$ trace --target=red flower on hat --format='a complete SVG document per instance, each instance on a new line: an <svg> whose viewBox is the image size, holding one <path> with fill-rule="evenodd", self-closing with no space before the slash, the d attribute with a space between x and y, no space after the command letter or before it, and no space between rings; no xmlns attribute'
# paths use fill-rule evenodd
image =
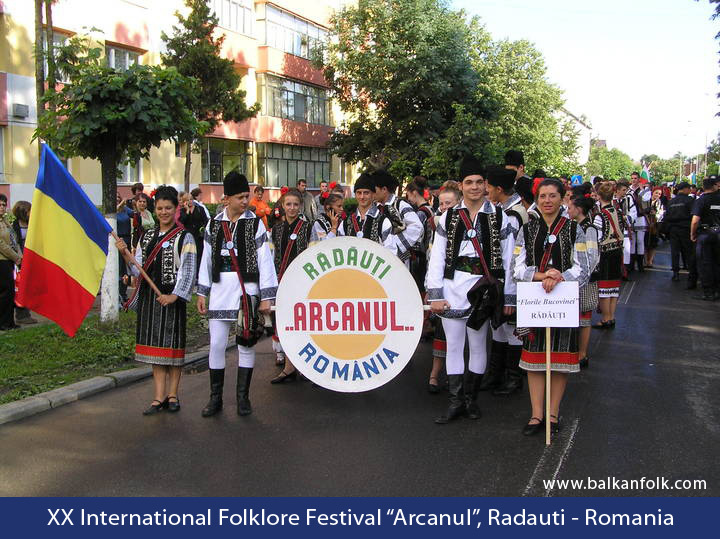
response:
<svg viewBox="0 0 720 539"><path fill-rule="evenodd" d="M533 186L532 190L533 196L537 197L538 188L539 190L539 184L545 179L543 178L535 178L533 182Z"/></svg>
<svg viewBox="0 0 720 539"><path fill-rule="evenodd" d="M425 189L423 192L423 198L427 200L428 199L430 198L430 193L428 189Z"/></svg>
<svg viewBox="0 0 720 539"><path fill-rule="evenodd" d="M591 194L590 193L586 193L584 196L584 198L591 198Z"/></svg>
<svg viewBox="0 0 720 539"><path fill-rule="evenodd" d="M280 191L282 196L283 195L286 194L289 190L290 189L286 186L283 186Z"/></svg>
<svg viewBox="0 0 720 539"><path fill-rule="evenodd" d="M337 188L337 182L331 182L329 185L329 189L331 189L331 190L335 188L336 186Z"/></svg>
<svg viewBox="0 0 720 539"><path fill-rule="evenodd" d="M326 199L328 198L330 193L328 192L324 192L320 195L322 199Z"/></svg>
<svg viewBox="0 0 720 539"><path fill-rule="evenodd" d="M151 191L150 196L152 198L154 198L157 192L157 189L153 189L155 190Z"/></svg>

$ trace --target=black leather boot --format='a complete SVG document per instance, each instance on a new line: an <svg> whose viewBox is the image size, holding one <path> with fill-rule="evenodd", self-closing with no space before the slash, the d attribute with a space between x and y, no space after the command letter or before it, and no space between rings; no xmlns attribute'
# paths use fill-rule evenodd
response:
<svg viewBox="0 0 720 539"><path fill-rule="evenodd" d="M238 415L243 416L250 415L252 412L251 404L249 398L249 389L253 371L253 369L251 368L238 367L236 392L237 398L237 411Z"/></svg>
<svg viewBox="0 0 720 539"><path fill-rule="evenodd" d="M484 375L471 372L469 371L467 381L467 389L465 392L465 402L468 418L475 420L481 418L481 411L477 403L477 399L480 389L480 387L484 379Z"/></svg>
<svg viewBox="0 0 720 539"><path fill-rule="evenodd" d="M522 388L522 381L523 375L522 370L519 365L522 349L522 345L512 345L508 347L505 358L506 380L505 384L500 388L496 389L492 394L498 396L510 396Z"/></svg>
<svg viewBox="0 0 720 539"><path fill-rule="evenodd" d="M450 403L445 415L435 418L435 424L445 424L460 417L465 414L466 411L463 390L463 374L459 375L448 375L448 388L450 400Z"/></svg>
<svg viewBox="0 0 720 539"><path fill-rule="evenodd" d="M209 369L210 377L210 388L211 386L210 398L206 406L201 413L203 417L209 417L214 415L221 411L223 407L222 399L223 395L224 379L225 369Z"/></svg>
<svg viewBox="0 0 720 539"><path fill-rule="evenodd" d="M491 346L490 354L488 360L488 367L486 372L479 387L479 391L488 391L499 387L503 384L505 366L504 362L505 354L507 349L508 343L493 340Z"/></svg>
<svg viewBox="0 0 720 539"><path fill-rule="evenodd" d="M635 255L636 260L637 264L637 268L639 272L644 272L644 255Z"/></svg>

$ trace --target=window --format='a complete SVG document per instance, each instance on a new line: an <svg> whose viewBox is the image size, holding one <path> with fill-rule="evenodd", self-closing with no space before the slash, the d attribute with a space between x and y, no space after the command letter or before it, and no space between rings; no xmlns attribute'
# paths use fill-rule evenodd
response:
<svg viewBox="0 0 720 539"><path fill-rule="evenodd" d="M266 5L265 36L265 44L303 58L309 58L312 51L327 40L327 33L325 29L294 16L270 5Z"/></svg>
<svg viewBox="0 0 720 539"><path fill-rule="evenodd" d="M326 90L321 88L269 75L258 75L260 87L260 98L262 105L262 114L304 122L323 125L329 125L328 118L328 102Z"/></svg>
<svg viewBox="0 0 720 539"><path fill-rule="evenodd" d="M219 26L226 29L247 35L252 37L254 18L253 0L208 0L208 5L217 17Z"/></svg>
<svg viewBox="0 0 720 539"><path fill-rule="evenodd" d="M312 148L269 143L259 143L258 148L258 176L265 179L265 185L270 187L295 186L298 179L306 179L309 187L317 187L321 181L328 181L330 177L330 152L324 148Z"/></svg>
<svg viewBox="0 0 720 539"><path fill-rule="evenodd" d="M139 160L134 163L130 164L122 162L121 163L118 168L119 173L118 183L124 183L131 184L143 181L142 180L141 171L141 162Z"/></svg>
<svg viewBox="0 0 720 539"><path fill-rule="evenodd" d="M64 34L55 32L53 35L53 45L54 57L57 58L57 52L56 48L64 46L67 42L68 36ZM42 42L43 52L45 56L44 59L44 74L46 78L49 70L47 59L47 40L43 28ZM65 73L60 70L56 70L56 82L69 83L69 78Z"/></svg>
<svg viewBox="0 0 720 539"><path fill-rule="evenodd" d="M209 183L221 183L226 174L232 170L236 170L251 179L249 167L251 156L250 143L244 141L214 138L205 138L202 143L202 152L201 156L202 166L202 182Z"/></svg>
<svg viewBox="0 0 720 539"><path fill-rule="evenodd" d="M107 45L105 48L106 57L108 66L119 71L125 71L134 65L139 64L140 54L123 48Z"/></svg>

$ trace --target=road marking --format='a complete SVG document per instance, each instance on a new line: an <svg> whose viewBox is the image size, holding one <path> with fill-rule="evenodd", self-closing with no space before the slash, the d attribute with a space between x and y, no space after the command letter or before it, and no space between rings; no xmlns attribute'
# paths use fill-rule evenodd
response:
<svg viewBox="0 0 720 539"><path fill-rule="evenodd" d="M633 281L631 284L630 289L626 297L625 298L624 304L628 305L628 301L634 289L636 282L637 281Z"/></svg>
<svg viewBox="0 0 720 539"><path fill-rule="evenodd" d="M555 480L559 474L574 444L575 438L579 429L579 417L572 422L570 429L570 433L559 450L557 445L552 445L543 449L543 452L523 492L522 496L526 497L531 496L540 496L540 494L533 494L537 488L542 489L541 482L548 480ZM550 497L551 489L541 490L541 496L546 497ZM551 478L546 476L551 474Z"/></svg>

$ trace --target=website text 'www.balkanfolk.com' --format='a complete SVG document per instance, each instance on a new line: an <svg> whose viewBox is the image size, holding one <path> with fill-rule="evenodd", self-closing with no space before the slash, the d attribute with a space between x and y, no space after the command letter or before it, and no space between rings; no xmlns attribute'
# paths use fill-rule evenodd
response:
<svg viewBox="0 0 720 539"><path fill-rule="evenodd" d="M624 479L613 477L598 479L591 478L581 479L555 479L542 481L546 490L598 490L602 491L645 490L667 491L672 490L707 490L706 481L701 479L687 480L680 479L676 480L659 477L650 478L644 477L637 479Z"/></svg>

